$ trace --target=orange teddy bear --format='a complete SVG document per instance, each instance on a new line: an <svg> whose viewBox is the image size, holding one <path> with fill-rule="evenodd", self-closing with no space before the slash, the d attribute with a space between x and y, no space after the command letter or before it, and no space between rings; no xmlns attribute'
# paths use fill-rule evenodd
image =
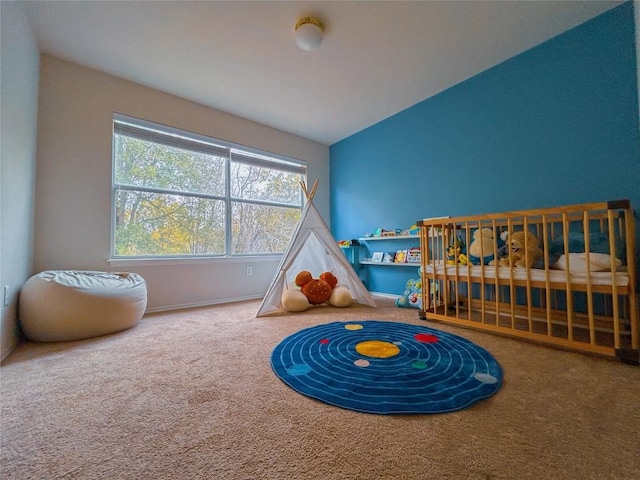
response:
<svg viewBox="0 0 640 480"><path fill-rule="evenodd" d="M317 305L327 302L331 296L333 289L337 284L337 278L330 272L325 272L321 274L319 279L313 279L312 274L308 271L300 271L295 279L295 284L300 287L303 293L308 299L310 304Z"/></svg>

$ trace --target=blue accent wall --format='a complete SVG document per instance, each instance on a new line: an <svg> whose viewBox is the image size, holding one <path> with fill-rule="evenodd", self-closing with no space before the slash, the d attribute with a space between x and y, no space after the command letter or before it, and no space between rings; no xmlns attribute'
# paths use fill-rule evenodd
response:
<svg viewBox="0 0 640 480"><path fill-rule="evenodd" d="M330 147L331 229L336 239L356 238L379 227L387 229L405 228L425 217L466 215L628 198L636 209L640 208L640 140L633 3L627 2L581 25L446 90L335 144ZM375 291L401 294L405 285L383 268L369 271Z"/></svg>

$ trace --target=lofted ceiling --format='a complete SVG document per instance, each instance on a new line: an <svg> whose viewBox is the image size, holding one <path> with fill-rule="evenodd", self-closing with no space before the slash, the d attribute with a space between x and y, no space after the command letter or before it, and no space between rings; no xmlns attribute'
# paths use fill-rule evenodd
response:
<svg viewBox="0 0 640 480"><path fill-rule="evenodd" d="M26 8L40 51L328 145L341 140L594 17L623 1L478 1L135 1L27 1ZM292 42L296 20L309 14L320 19L326 28L323 43L316 51L302 51Z"/></svg>

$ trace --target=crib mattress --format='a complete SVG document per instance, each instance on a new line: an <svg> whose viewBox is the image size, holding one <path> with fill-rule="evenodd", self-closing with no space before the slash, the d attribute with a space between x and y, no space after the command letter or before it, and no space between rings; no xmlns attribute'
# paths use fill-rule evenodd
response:
<svg viewBox="0 0 640 480"><path fill-rule="evenodd" d="M629 285L629 274L625 271L604 271L592 272L588 275L584 273L575 273L564 270L525 268L511 268L502 266L460 265L447 265L442 262L432 262L424 267L428 275L436 274L440 278L447 277L454 279L457 271L458 279L471 278L475 281L485 280L495 282L495 278L507 284L513 276L514 281L522 283L528 280L538 287L543 287L547 285L547 277L550 284L566 284L568 279L572 285L587 285L589 279L591 285L600 286L612 286L615 278L616 287L625 287Z"/></svg>

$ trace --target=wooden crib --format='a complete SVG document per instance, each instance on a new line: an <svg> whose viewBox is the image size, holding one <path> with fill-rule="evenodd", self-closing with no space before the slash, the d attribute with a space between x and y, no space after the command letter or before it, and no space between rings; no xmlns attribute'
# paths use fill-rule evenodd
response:
<svg viewBox="0 0 640 480"><path fill-rule="evenodd" d="M461 217L425 219L417 222L420 229L423 307L420 317L546 343L560 347L616 357L628 363L640 364L638 298L636 290L636 248L634 215L629 200L616 201ZM491 241L479 242L471 247L476 229L484 232ZM514 235L515 232L530 232L534 236ZM515 254L523 257L516 267ZM517 236L524 236L524 242L516 243Z"/></svg>

